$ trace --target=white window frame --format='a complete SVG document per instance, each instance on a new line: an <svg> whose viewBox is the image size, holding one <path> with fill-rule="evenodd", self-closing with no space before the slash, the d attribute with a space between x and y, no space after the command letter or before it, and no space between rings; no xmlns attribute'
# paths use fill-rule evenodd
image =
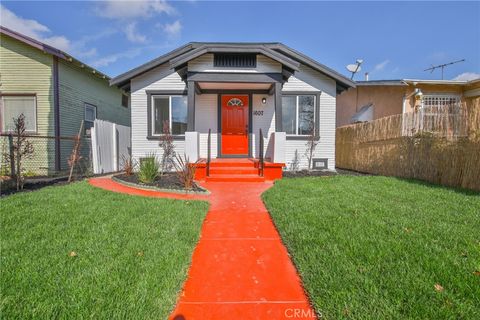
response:
<svg viewBox="0 0 480 320"><path fill-rule="evenodd" d="M295 112L296 122L295 133L293 134L287 134L287 136L292 136L307 137L311 135L306 135L302 134L302 135L298 134L299 124L299 97L302 96L313 96L314 98L313 111L314 109L314 124L313 133L316 134L316 122L315 124L316 118L316 103L317 95L312 93L312 94L307 93L301 94L291 94L285 93L287 94L282 94L282 97L295 96L296 98L296 107Z"/></svg>
<svg viewBox="0 0 480 320"><path fill-rule="evenodd" d="M84 106L84 122L88 122L94 124L94 123L97 118L97 106L93 105L94 104L86 103L85 101ZM93 121L89 120L86 119L87 111L88 108L92 108L94 111L94 119ZM84 132L85 135L89 136L91 134L87 134L86 129Z"/></svg>
<svg viewBox="0 0 480 320"><path fill-rule="evenodd" d="M460 94L456 93L430 93L422 95L421 108L424 108L425 106L425 100L429 98L436 98L440 99L445 98L449 99L453 98L457 100L457 104L458 103L461 101L461 97Z"/></svg>
<svg viewBox="0 0 480 320"><path fill-rule="evenodd" d="M26 97L33 98L34 106L34 125L35 129L33 131L31 130L26 130L26 133L35 134L38 132L37 111L38 106L37 105L37 99L36 94L26 94L14 93L16 94L1 95L0 104L0 111L1 119L2 123L0 124L1 132L4 133L11 133L15 130L6 130L5 127L6 125L4 113L4 108L5 104L4 99L7 98L15 98L24 98Z"/></svg>
<svg viewBox="0 0 480 320"><path fill-rule="evenodd" d="M172 131L172 98L177 97L183 98L187 96L183 95L175 94L177 95L152 95L151 98L151 108L150 112L151 116L151 135L156 137L163 136L163 133L155 133L155 98L163 98L168 97L169 103L169 124L170 132L172 135L179 136L183 136L186 134L174 134ZM187 113L188 111L188 105L187 107Z"/></svg>

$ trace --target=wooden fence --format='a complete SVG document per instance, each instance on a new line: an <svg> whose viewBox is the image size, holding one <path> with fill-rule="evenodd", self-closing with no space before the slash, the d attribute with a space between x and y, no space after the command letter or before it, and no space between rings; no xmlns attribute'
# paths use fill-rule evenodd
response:
<svg viewBox="0 0 480 320"><path fill-rule="evenodd" d="M336 165L340 168L375 174L419 179L442 185L480 190L480 98L468 100L460 105L419 111L414 113L396 115L375 120L370 122L351 125L337 128L336 133Z"/></svg>

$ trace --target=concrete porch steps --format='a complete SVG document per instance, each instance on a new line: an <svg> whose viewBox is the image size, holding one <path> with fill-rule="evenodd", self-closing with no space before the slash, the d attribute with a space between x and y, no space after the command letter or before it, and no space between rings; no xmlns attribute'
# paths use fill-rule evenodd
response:
<svg viewBox="0 0 480 320"><path fill-rule="evenodd" d="M255 167L255 162L249 159L216 159L210 163L210 175L206 177L206 181L227 182L261 182L265 181L265 178L259 175L259 170Z"/></svg>

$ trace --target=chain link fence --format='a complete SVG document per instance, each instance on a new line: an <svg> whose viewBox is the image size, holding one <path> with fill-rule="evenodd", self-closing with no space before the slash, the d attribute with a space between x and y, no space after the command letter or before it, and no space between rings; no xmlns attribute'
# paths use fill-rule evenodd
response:
<svg viewBox="0 0 480 320"><path fill-rule="evenodd" d="M55 177L68 175L70 171L69 163L69 159L75 146L76 137L61 137L57 138L52 136L27 135L25 139L33 145L33 153L25 157L22 161L22 173L26 178L31 177ZM11 134L0 134L0 176L15 176L15 156L13 150L13 146L16 136ZM80 140L81 142L79 149L81 157L79 163L75 166L74 171L75 176L87 176L93 174L92 159L92 145L90 137L82 136ZM59 146L57 149L57 142Z"/></svg>

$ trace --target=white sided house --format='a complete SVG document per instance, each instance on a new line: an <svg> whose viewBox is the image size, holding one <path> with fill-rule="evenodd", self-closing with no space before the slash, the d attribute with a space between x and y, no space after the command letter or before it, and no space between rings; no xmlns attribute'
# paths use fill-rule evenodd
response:
<svg viewBox="0 0 480 320"><path fill-rule="evenodd" d="M190 43L112 79L111 84L131 92L132 157L138 161L154 152L158 157L162 156L159 143L162 138L163 124L167 122L174 137L175 150L177 154L187 156L191 162L197 162L198 169L197 178L225 181L223 174L238 175L245 173L243 177L273 179L280 178L283 170L299 170L308 168L308 141L313 138L317 143L312 159L312 169L335 169L335 142L336 94L355 86L354 82L331 69L280 43Z"/></svg>

